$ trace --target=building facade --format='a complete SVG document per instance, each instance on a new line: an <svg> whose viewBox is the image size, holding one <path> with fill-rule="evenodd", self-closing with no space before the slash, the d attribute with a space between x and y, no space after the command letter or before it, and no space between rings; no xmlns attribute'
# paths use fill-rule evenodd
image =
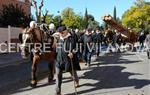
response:
<svg viewBox="0 0 150 95"><path fill-rule="evenodd" d="M25 15L30 15L31 13L31 3L29 1L31 0L0 0L0 10L2 10L2 6L5 5L13 4L15 7L17 3L20 7L21 4L23 11L27 14Z"/></svg>

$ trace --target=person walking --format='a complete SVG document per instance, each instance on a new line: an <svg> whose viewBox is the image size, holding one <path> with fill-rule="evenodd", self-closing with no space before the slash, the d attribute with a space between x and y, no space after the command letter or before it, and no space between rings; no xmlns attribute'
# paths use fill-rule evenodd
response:
<svg viewBox="0 0 150 95"><path fill-rule="evenodd" d="M83 56L86 63L85 65L89 65L87 66L90 67L91 61L92 52L94 47L93 41L92 28L88 28L84 35L82 36L83 48Z"/></svg>
<svg viewBox="0 0 150 95"><path fill-rule="evenodd" d="M119 47L117 48L117 52L121 52L120 47L121 49L121 44L123 43L122 38L122 36L120 32L117 32L116 35L116 42Z"/></svg>
<svg viewBox="0 0 150 95"><path fill-rule="evenodd" d="M64 26L62 26L58 28L59 34L56 38L57 42L56 40L57 43L56 48L56 55L57 53L56 60L56 66L55 64L56 70L56 95L61 95L61 91L62 79L63 71L68 72L70 72L73 80L75 80L76 86L80 85L79 84L79 80L76 70L80 70L80 67L78 63L78 59L77 61L74 55L75 54L74 50L75 52L74 48L75 49L74 45L75 43L72 36L71 35L68 31L66 27ZM73 65L73 71L72 68L72 63Z"/></svg>
<svg viewBox="0 0 150 95"><path fill-rule="evenodd" d="M147 35L145 40L147 48L147 56L149 60L150 58L150 30L148 35Z"/></svg>
<svg viewBox="0 0 150 95"><path fill-rule="evenodd" d="M138 39L140 44L140 48L142 51L143 46L144 48L144 43L146 36L144 32L142 31L140 34Z"/></svg>
<svg viewBox="0 0 150 95"><path fill-rule="evenodd" d="M94 34L94 40L96 53L97 57L99 56L101 49L101 45L104 38L104 37L101 31L100 32L100 27L98 27L100 26L96 27L96 30Z"/></svg>
<svg viewBox="0 0 150 95"><path fill-rule="evenodd" d="M112 46L114 38L114 34L112 30L109 28L108 28L106 36L108 47L109 52L112 52Z"/></svg>

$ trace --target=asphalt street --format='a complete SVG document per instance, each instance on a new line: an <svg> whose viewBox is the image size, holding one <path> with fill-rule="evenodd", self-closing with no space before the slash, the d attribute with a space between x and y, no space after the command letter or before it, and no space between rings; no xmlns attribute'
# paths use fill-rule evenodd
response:
<svg viewBox="0 0 150 95"><path fill-rule="evenodd" d="M78 93L78 95L150 95L150 60L147 59L146 54L145 52L126 52L122 53L103 53L98 57L93 56L92 59L92 64L90 68L89 68L83 63L80 64L82 68L82 70L77 72L79 73L78 74L80 79L80 85L77 89ZM17 65L11 65L0 67L0 95L54 95L55 93L55 81L49 84L47 78L48 72L47 74L48 67L46 62L41 62L38 67L38 84L36 88L32 88L31 89L30 84L31 62L25 62L21 63L13 63ZM74 93L73 82L70 77L70 73L64 73L63 77L62 94L65 95L75 95Z"/></svg>

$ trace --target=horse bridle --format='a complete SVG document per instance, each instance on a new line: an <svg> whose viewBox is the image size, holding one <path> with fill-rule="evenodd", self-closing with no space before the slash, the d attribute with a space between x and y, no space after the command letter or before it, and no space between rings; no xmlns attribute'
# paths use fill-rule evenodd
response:
<svg viewBox="0 0 150 95"><path fill-rule="evenodd" d="M36 32L35 34L36 31L35 30L29 31L30 28L27 28L29 29L25 29L27 30L21 34L27 34L31 35L30 41L32 42L30 43L36 43L37 40L37 42L41 42L36 36Z"/></svg>

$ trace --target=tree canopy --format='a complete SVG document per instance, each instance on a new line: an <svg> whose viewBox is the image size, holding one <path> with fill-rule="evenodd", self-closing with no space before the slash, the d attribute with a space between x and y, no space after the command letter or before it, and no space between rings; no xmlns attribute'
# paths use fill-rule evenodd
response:
<svg viewBox="0 0 150 95"><path fill-rule="evenodd" d="M54 23L57 29L60 25L64 25L68 27L68 28L77 29L75 28L81 29L85 29L89 27L93 28L94 30L98 25L99 27L99 23L97 22L92 14L88 14L88 12L86 8L85 14L84 17L81 13L79 14L75 13L73 9L69 7L66 8L60 12L60 15L56 15L56 16L52 14L47 13L47 15L43 15L41 18L41 20L42 22L44 18L45 23L50 24L50 23Z"/></svg>
<svg viewBox="0 0 150 95"><path fill-rule="evenodd" d="M133 6L123 14L122 19L122 23L124 26L129 27L136 30L137 31L145 30L146 31L150 31L150 7L149 3L144 1L145 0L138 0L135 2L135 6Z"/></svg>
<svg viewBox="0 0 150 95"><path fill-rule="evenodd" d="M62 21L63 19L62 24L63 24L70 28L80 28L81 26L82 17L74 12L73 9L68 7L69 8L65 8L61 13Z"/></svg>
<svg viewBox="0 0 150 95"><path fill-rule="evenodd" d="M0 26L7 27L8 25L15 26L28 25L31 19L30 16L25 15L25 14L21 6L17 5L15 6L11 4L9 5L3 5L2 11L0 13L0 23L1 25Z"/></svg>

